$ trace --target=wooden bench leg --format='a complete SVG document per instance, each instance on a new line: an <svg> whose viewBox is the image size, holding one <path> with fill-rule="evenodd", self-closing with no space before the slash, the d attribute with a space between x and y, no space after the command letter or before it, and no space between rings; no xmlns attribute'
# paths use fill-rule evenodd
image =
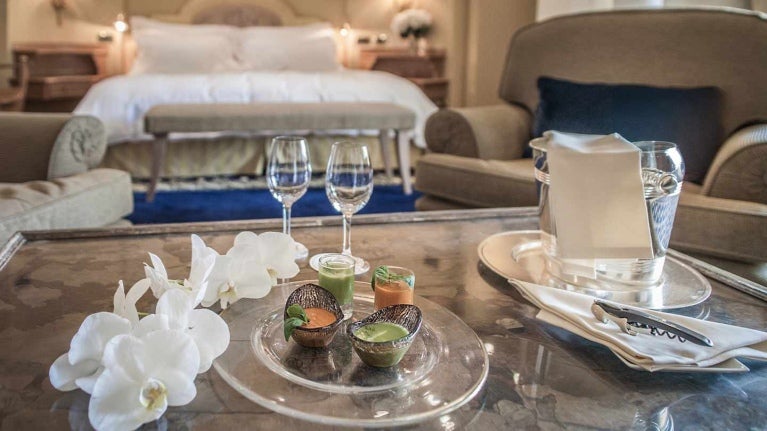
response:
<svg viewBox="0 0 767 431"><path fill-rule="evenodd" d="M384 164L386 174L388 178L392 178L393 174L393 170L391 162L390 142L389 134L389 130L385 129L379 130L379 137L380 148Z"/></svg>
<svg viewBox="0 0 767 431"><path fill-rule="evenodd" d="M162 174L162 170L165 160L167 149L168 134L160 134L156 135L153 144L153 157L152 161L150 183L146 195L146 202L153 202L156 192L156 188L159 180Z"/></svg>
<svg viewBox="0 0 767 431"><path fill-rule="evenodd" d="M396 131L395 136L397 143L398 162L399 162L400 173L403 183L403 190L406 195L412 194L411 170L410 165L410 144L408 134L401 131Z"/></svg>

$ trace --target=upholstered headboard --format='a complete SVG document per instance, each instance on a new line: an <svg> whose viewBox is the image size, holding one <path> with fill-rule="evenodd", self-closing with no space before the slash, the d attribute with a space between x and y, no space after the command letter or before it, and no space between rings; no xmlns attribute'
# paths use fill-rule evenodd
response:
<svg viewBox="0 0 767 431"><path fill-rule="evenodd" d="M197 24L223 24L243 27L252 26L287 26L308 24L319 21L315 18L296 15L292 8L282 0L188 0L176 14L160 15L153 15L152 18L169 22Z"/></svg>

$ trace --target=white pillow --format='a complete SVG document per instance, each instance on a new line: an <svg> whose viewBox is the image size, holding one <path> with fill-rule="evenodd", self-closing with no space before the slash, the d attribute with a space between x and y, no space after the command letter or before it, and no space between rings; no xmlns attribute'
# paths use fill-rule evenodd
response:
<svg viewBox="0 0 767 431"><path fill-rule="evenodd" d="M198 34L208 34L212 33L228 35L234 38L234 34L238 27L225 25L203 24L193 24L173 23L165 22L141 16L131 16L130 21L131 31L156 30L175 32L192 32Z"/></svg>
<svg viewBox="0 0 767 431"><path fill-rule="evenodd" d="M135 74L163 73L168 74L193 74L238 71L240 67L236 60L235 49L237 29L229 26L213 25L194 25L166 23L142 17L131 17L131 23L133 36L137 49L137 55L130 73Z"/></svg>
<svg viewBox="0 0 767 431"><path fill-rule="evenodd" d="M137 47L137 55L130 73L135 74L149 74L153 73L176 74L199 74L236 71L240 68L235 58L235 48L231 38L223 35L215 34L191 34L182 35L156 30L144 30L134 32L134 37Z"/></svg>
<svg viewBox="0 0 767 431"><path fill-rule="evenodd" d="M337 59L335 33L329 23L320 23L303 26L287 27L251 27L240 29L237 35L239 42L237 46L237 57L243 69L263 71L277 70L312 71L323 71L338 70L340 66Z"/></svg>

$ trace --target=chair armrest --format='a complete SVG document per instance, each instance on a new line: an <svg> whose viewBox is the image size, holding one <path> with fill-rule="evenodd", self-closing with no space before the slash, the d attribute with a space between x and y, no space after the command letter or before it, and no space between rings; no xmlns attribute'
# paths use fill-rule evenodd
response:
<svg viewBox="0 0 767 431"><path fill-rule="evenodd" d="M78 116L74 117L68 114L45 114L9 113L0 115L0 182L16 183L39 180L48 180L84 172L100 163L106 150L106 135L102 123L94 117Z"/></svg>
<svg viewBox="0 0 767 431"><path fill-rule="evenodd" d="M433 152L485 159L508 160L520 158L531 137L532 117L525 109L514 105L499 105L465 108L443 109L430 116L426 123L425 134L428 148Z"/></svg>
<svg viewBox="0 0 767 431"><path fill-rule="evenodd" d="M751 202L710 197L690 192L682 192L678 207L670 242L671 247L683 251L691 251L724 258L750 262L763 262L767 260L767 205Z"/></svg>
<svg viewBox="0 0 767 431"><path fill-rule="evenodd" d="M702 194L709 196L767 204L767 124L757 124L740 130L727 139L718 152L704 180Z"/></svg>

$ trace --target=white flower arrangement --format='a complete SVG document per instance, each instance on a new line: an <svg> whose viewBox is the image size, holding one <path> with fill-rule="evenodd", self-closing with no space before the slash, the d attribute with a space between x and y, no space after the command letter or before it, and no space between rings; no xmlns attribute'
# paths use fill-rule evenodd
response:
<svg viewBox="0 0 767 431"><path fill-rule="evenodd" d="M432 25L432 16L428 11L421 9L407 9L394 16L391 23L391 28L392 32L399 35L404 39L412 35L414 38L418 39L426 36L430 30Z"/></svg>
<svg viewBox="0 0 767 431"><path fill-rule="evenodd" d="M50 382L57 390L70 391L79 388L91 395L88 412L90 424L96 429L131 430L161 417L168 406L181 406L190 402L196 397L195 376L210 369L214 360L226 351L230 340L229 327L219 315L198 305L209 306L220 300L222 309L242 298L259 298L266 295L279 278L291 278L300 271L293 258L293 239L288 235L270 232L259 235L245 231L235 238L234 245L225 255L219 255L196 235L192 235L192 258L189 277L183 280L170 279L159 256L149 253L152 266L145 265L145 278L134 284L127 293L121 280L113 299L114 312L99 312L87 316L72 339L69 351L56 359L49 371ZM150 289L158 300L155 312L140 318L135 304Z"/></svg>

